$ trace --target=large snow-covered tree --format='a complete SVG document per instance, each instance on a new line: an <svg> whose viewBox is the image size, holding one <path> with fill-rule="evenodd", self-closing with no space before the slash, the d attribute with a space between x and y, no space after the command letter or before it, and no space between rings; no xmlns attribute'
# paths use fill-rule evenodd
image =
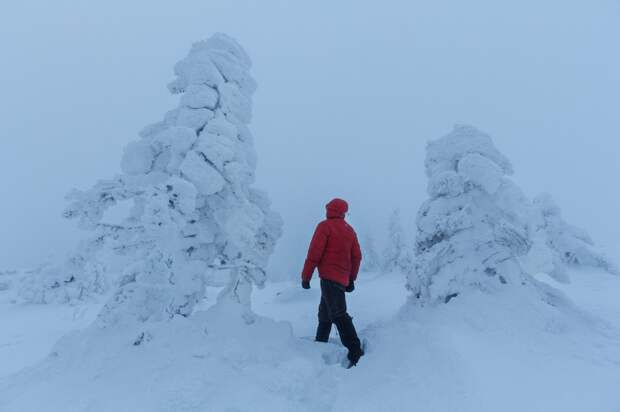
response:
<svg viewBox="0 0 620 412"><path fill-rule="evenodd" d="M95 232L97 237L105 239L111 249L131 257L132 263L124 272L117 292L101 313L100 320L106 325L126 319L142 321L167 319L176 315L189 316L198 301L203 298L206 285L214 283L218 273L224 271L228 279L218 301L230 301L244 306L249 311L251 285L262 285L266 278L266 265L281 231L281 218L272 211L266 194L253 188L256 159L252 136L247 126L251 119L251 99L257 85L249 72L251 65L248 55L234 40L224 34L218 34L205 41L194 44L189 54L175 66L176 79L169 85L170 92L180 95L179 106L166 114L164 120L144 129L140 139L127 145L121 162L122 174L112 179L98 182L91 190L72 192L65 217L78 219L81 227ZM129 202L132 209L121 224L111 225L102 222L105 212L113 206Z"/></svg>
<svg viewBox="0 0 620 412"><path fill-rule="evenodd" d="M402 220L400 209L395 209L391 214L388 225L388 235L387 244L383 256L383 268L385 272L400 271L404 273L408 272L411 268L413 264L412 259L412 254L409 247Z"/></svg>

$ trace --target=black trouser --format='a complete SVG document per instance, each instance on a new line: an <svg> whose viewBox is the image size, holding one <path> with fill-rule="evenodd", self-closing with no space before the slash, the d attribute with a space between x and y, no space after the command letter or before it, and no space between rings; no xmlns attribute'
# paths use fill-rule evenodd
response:
<svg viewBox="0 0 620 412"><path fill-rule="evenodd" d="M347 314L347 309L345 291L345 287L335 282L327 280L321 279L320 283L321 289L321 298L318 315L319 319L319 323L327 323L331 324L335 319Z"/></svg>
<svg viewBox="0 0 620 412"><path fill-rule="evenodd" d="M317 329L316 340L320 342L327 342L331 331L332 323L335 324L338 330L342 344L349 350L349 359L356 363L362 353L361 344L352 321L352 318L348 315L346 302L345 287L335 282L327 280L321 279L321 300L318 314L319 324Z"/></svg>

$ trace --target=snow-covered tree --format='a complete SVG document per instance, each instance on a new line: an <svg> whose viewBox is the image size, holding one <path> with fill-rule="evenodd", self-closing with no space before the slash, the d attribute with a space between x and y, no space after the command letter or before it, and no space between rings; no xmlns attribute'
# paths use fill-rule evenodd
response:
<svg viewBox="0 0 620 412"><path fill-rule="evenodd" d="M589 267L598 268L613 274L619 274L617 266L603 253L596 249L594 242L586 231L567 223L563 218L560 209L549 194L541 194L533 201L537 214L537 225L534 235L536 239L534 250L541 251L537 257L538 271L545 272L552 276L559 281L568 281L567 267Z"/></svg>
<svg viewBox="0 0 620 412"><path fill-rule="evenodd" d="M427 148L426 168L429 198L419 210L417 219L416 258L414 270L408 275L408 286L417 300L423 302L448 301L471 288L491 292L520 285L543 293L546 299L555 294L530 276L539 272L547 273L559 280L568 280L564 269L568 265L579 265L599 267L613 273L618 269L603 255L592 248L592 241L584 232L564 222L557 207L546 195L531 202L508 177L513 173L510 161L497 150L489 136L470 126L456 126L450 134L430 142Z"/></svg>
<svg viewBox="0 0 620 412"><path fill-rule="evenodd" d="M13 282L13 278L18 274L18 270L0 270L0 292L4 292L9 290L12 286Z"/></svg>
<svg viewBox="0 0 620 412"><path fill-rule="evenodd" d="M82 241L76 250L64 261L60 263L45 263L36 268L31 270L21 279L18 290L19 301L26 303L43 304L57 303L74 304L102 295L108 291L110 279L107 278L107 266L98 254L102 249L104 240L102 236Z"/></svg>
<svg viewBox="0 0 620 412"><path fill-rule="evenodd" d="M374 239L371 235L367 234L364 236L364 240L362 244L362 248L363 260L361 269L365 272L375 272L381 270L382 266L381 258L377 252L374 241Z"/></svg>
<svg viewBox="0 0 620 412"><path fill-rule="evenodd" d="M383 258L383 267L385 272L399 271L406 273L411 270L413 264L412 259L412 255L407 240L402 220L400 209L395 209L391 214L388 225L388 238L386 247Z"/></svg>
<svg viewBox="0 0 620 412"><path fill-rule="evenodd" d="M78 219L81 227L93 231L116 252L130 256L133 263L125 269L117 292L101 313L100 319L106 326L126 319L142 321L167 319L176 315L188 316L204 294L205 286L213 282L215 271L226 271L230 279L217 301L239 303L249 312L251 285L262 285L266 277L265 268L281 231L281 218L271 210L267 195L253 188L256 159L252 136L247 126L251 119L251 98L257 85L249 73L251 62L244 50L232 38L218 33L208 40L194 44L188 56L175 65L176 80L169 85L170 92L180 95L179 106L166 114L164 120L141 131L141 139L127 145L121 162L122 174L112 179L101 181L88 191L74 191L70 196L71 203L65 212L65 217ZM121 224L111 226L102 222L105 211L121 202L131 202L131 211Z"/></svg>
<svg viewBox="0 0 620 412"><path fill-rule="evenodd" d="M528 201L518 188L507 176L512 174L512 167L508 159L497 150L489 136L470 126L458 126L449 134L428 144L425 167L429 179L428 188L429 198L420 208L417 219L416 255L415 268L408 277L408 286L417 300L423 302L447 302L470 288L491 292L500 288L534 283L532 278L522 269L518 258L527 254L531 247L528 223L532 212Z"/></svg>

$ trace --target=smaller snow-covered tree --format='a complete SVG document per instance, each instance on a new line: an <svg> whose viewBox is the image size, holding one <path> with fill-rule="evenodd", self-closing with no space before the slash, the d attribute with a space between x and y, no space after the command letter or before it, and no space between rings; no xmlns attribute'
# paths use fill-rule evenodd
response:
<svg viewBox="0 0 620 412"><path fill-rule="evenodd" d="M569 225L562 220L558 209L548 197L541 197L532 203L509 177L513 172L509 160L497 150L489 136L470 126L458 126L448 135L430 142L427 148L426 171L429 178L428 191L430 197L420 208L417 219L416 256L415 269L408 275L408 286L417 302L447 302L466 291L474 289L490 293L521 288L531 295L557 305L563 300L553 289L537 281L532 275L538 272L548 273L560 280L566 280L565 265L583 265L600 267L612 272L616 269L605 257L591 248L592 242L584 232Z"/></svg>
<svg viewBox="0 0 620 412"><path fill-rule="evenodd" d="M599 268L612 274L619 274L618 267L603 253L597 250L592 239L586 231L567 223L562 217L561 210L549 194L543 194L534 199L534 205L540 217L537 233L543 241L548 250L547 273L560 281L568 281L567 267L588 267Z"/></svg>
<svg viewBox="0 0 620 412"><path fill-rule="evenodd" d="M530 211L522 206L529 203L516 185L506 177L513 172L509 161L497 150L489 136L470 126L457 126L450 134L429 143L427 148L426 171L429 178L428 190L430 198L420 208L417 219L416 256L415 269L408 275L408 286L418 302L447 302L470 288L492 292L502 287L508 288L535 283L531 277L523 271L518 258L526 255L530 248L528 219Z"/></svg>
<svg viewBox="0 0 620 412"><path fill-rule="evenodd" d="M367 234L364 236L364 240L362 244L362 252L363 256L362 269L365 272L376 272L381 270L382 266L381 259L379 255L376 250L374 239L371 235Z"/></svg>
<svg viewBox="0 0 620 412"><path fill-rule="evenodd" d="M400 210L396 208L390 216L388 227L388 238L386 247L383 258L383 268L385 272L399 271L406 273L411 270L413 263L412 255L406 237Z"/></svg>
<svg viewBox="0 0 620 412"><path fill-rule="evenodd" d="M18 290L19 299L24 303L45 304L55 303L74 304L102 295L108 290L109 282L106 265L98 255L104 241L104 237L98 237L94 239L85 240L80 243L76 251L71 254L65 261L59 264L44 264L32 270L21 280Z"/></svg>
<svg viewBox="0 0 620 412"><path fill-rule="evenodd" d="M7 291L12 288L13 282L13 278L18 274L18 270L0 270L0 292L1 292Z"/></svg>

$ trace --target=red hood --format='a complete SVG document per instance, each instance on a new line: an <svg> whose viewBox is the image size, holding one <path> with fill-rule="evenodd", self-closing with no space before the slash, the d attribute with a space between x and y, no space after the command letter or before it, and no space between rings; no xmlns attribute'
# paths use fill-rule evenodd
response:
<svg viewBox="0 0 620 412"><path fill-rule="evenodd" d="M344 218L348 210L348 204L345 200L339 199L335 199L331 201L326 205L327 214L326 214L328 219L339 218Z"/></svg>

